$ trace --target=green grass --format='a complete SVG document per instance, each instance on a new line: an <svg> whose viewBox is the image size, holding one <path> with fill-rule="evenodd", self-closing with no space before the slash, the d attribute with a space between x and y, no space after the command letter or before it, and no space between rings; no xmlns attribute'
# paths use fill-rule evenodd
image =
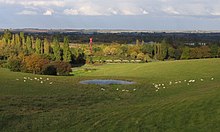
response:
<svg viewBox="0 0 220 132"><path fill-rule="evenodd" d="M204 60L178 61L147 63L148 64L110 64L99 66L85 66L74 71L75 76L62 77L44 76L11 72L6 69L0 69L0 131L96 131L129 131L133 132L154 131L210 131L220 131L220 68L220 59L206 59ZM85 80L88 79L121 79L137 82L133 85L107 85L103 86L95 85L85 85L79 84L79 80ZM38 81L31 81L23 82L23 77L42 77L51 79L42 84ZM161 88L157 93L152 83L160 84L165 83L166 89ZM195 79L197 81L189 85L183 80ZM172 85L168 85L171 80L173 82L182 80L182 83ZM123 89L129 90L129 92L122 92ZM101 88L107 89L103 92ZM199 81L202 77L204 81ZM82 70L86 68L91 70ZM53 81L52 85L48 84ZM135 91L132 89L138 89ZM118 87L119 91L116 90Z"/></svg>

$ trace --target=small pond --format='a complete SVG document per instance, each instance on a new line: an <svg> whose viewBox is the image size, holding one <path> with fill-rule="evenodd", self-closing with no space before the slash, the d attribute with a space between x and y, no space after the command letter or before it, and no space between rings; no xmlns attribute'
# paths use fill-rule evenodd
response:
<svg viewBox="0 0 220 132"><path fill-rule="evenodd" d="M81 84L93 84L104 85L119 84L123 85L134 84L135 82L126 81L120 80L86 80L84 81L80 81Z"/></svg>

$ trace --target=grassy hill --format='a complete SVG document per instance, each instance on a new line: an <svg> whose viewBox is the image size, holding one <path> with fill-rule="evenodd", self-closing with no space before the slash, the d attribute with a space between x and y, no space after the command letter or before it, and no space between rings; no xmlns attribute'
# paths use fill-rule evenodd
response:
<svg viewBox="0 0 220 132"><path fill-rule="evenodd" d="M45 76L11 72L6 69L0 69L0 131L94 131L151 131L220 131L220 68L220 59L207 59L203 60L177 61L163 62L159 62L143 64L110 64L99 66L87 66L74 70L75 76L61 77L49 76ZM120 79L124 80L135 81L137 84L129 85L85 85L79 84L79 81L88 79ZM158 84L159 90L154 86ZM196 82L188 82L193 80Z"/></svg>

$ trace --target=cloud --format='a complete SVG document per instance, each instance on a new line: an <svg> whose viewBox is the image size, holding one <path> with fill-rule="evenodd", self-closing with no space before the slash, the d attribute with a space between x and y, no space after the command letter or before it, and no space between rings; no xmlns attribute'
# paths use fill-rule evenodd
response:
<svg viewBox="0 0 220 132"><path fill-rule="evenodd" d="M164 8L163 11L168 14L174 14L176 15L181 14L172 7L166 7L168 8Z"/></svg>
<svg viewBox="0 0 220 132"><path fill-rule="evenodd" d="M62 12L66 15L78 15L79 14L78 10L72 9L66 9Z"/></svg>
<svg viewBox="0 0 220 132"><path fill-rule="evenodd" d="M209 0L186 0L182 1L178 0L153 0L155 1L149 0L111 0L107 1L99 0L0 0L0 5L7 6L11 7L11 5L18 6L24 10L34 9L38 12L44 12L43 15L51 15L55 13L61 15L80 15L97 16L104 15L102 16L119 15L147 15L147 14L159 16L169 15L178 16L202 16L207 15L214 16L219 15L219 10L220 0L212 0L212 2ZM55 11L48 10L46 9L52 9Z"/></svg>
<svg viewBox="0 0 220 132"><path fill-rule="evenodd" d="M49 10L45 10L47 11L43 13L43 15L50 16L54 13L54 10L50 9Z"/></svg>
<svg viewBox="0 0 220 132"><path fill-rule="evenodd" d="M61 0L0 0L0 3L15 5L31 6L45 6L43 7L48 6L52 6L63 7L65 5L65 1Z"/></svg>
<svg viewBox="0 0 220 132"><path fill-rule="evenodd" d="M23 11L16 13L19 15L37 15L37 12L28 10L23 10Z"/></svg>

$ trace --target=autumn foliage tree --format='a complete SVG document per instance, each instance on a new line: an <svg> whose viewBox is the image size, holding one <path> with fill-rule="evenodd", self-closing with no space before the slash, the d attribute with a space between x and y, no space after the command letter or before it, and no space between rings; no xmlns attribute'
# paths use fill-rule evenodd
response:
<svg viewBox="0 0 220 132"><path fill-rule="evenodd" d="M50 64L49 63L50 61L49 60L45 58L40 55L36 54L33 54L29 56L26 56L24 61L24 65L26 72L29 72L35 74L42 74L42 72L44 65Z"/></svg>

